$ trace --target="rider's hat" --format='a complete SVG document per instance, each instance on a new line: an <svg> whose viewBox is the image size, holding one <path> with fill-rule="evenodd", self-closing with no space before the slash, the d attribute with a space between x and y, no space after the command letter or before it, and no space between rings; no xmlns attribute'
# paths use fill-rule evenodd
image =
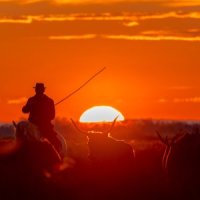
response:
<svg viewBox="0 0 200 200"><path fill-rule="evenodd" d="M46 87L45 88L44 83L36 83L36 85L32 88L41 89L45 89Z"/></svg>

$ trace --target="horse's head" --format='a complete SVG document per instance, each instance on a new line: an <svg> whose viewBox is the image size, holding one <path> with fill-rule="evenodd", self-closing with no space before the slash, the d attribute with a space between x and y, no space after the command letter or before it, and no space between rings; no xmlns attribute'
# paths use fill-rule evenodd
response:
<svg viewBox="0 0 200 200"><path fill-rule="evenodd" d="M18 139L22 141L40 141L40 135L39 131L36 126L31 123L27 121L22 121L17 124L14 121L13 123L16 129L16 139Z"/></svg>

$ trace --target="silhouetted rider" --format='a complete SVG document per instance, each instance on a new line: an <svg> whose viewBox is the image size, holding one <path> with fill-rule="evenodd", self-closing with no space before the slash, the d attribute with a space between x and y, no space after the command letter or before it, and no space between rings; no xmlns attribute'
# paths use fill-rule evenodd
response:
<svg viewBox="0 0 200 200"><path fill-rule="evenodd" d="M57 150L58 150L60 143L60 142L56 136L57 134L54 130L51 122L55 117L55 110L54 101L46 95L44 94L45 90L45 87L43 83L36 83L35 89L35 93L36 93L34 96L29 98L25 106L23 106L22 111L24 113L29 113L29 117L28 119L29 121L37 126L42 136L48 139L54 146Z"/></svg>

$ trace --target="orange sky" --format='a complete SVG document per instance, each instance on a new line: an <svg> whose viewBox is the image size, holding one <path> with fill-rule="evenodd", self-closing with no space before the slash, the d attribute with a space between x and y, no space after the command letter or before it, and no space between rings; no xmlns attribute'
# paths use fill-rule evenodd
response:
<svg viewBox="0 0 200 200"><path fill-rule="evenodd" d="M47 87L46 93L53 98L56 102L77 88L85 81L102 67L107 66L106 70L78 93L63 103L56 107L57 117L77 118L88 108L97 105L110 105L120 110L126 118L151 118L174 119L200 119L200 60L199 56L200 48L200 2L196 0L192 1L182 0L151 0L109 0L105 1L75 0L42 1L38 0L5 0L0 2L0 64L1 68L0 79L1 90L0 101L0 122L16 120L27 115L21 114L21 108L28 97L34 94L33 85L37 82L44 82Z"/></svg>

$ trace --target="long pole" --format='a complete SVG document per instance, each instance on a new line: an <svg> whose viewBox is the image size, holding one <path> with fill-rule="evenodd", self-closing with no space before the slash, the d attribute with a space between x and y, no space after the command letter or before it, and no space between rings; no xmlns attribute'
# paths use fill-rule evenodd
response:
<svg viewBox="0 0 200 200"><path fill-rule="evenodd" d="M90 78L85 82L78 88L74 91L69 94L64 98L55 104L55 106L61 103L73 95L80 90L93 79L98 75L103 72L106 68L105 66L104 68L103 68L96 73Z"/></svg>

